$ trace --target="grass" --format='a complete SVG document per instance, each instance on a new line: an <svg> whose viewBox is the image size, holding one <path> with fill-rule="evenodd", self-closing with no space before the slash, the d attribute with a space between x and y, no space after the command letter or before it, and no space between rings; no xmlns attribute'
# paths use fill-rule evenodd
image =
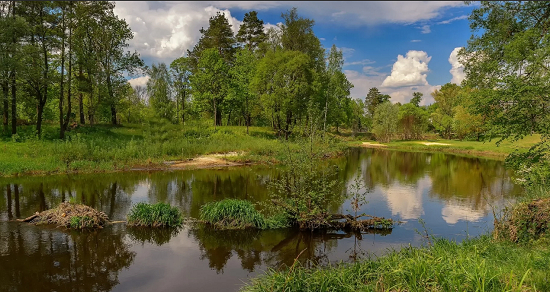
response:
<svg viewBox="0 0 550 292"><path fill-rule="evenodd" d="M541 137L538 133L533 135L524 137L523 139L513 142L506 140L501 143L497 147L496 142L499 138L495 138L491 141L479 142L479 141L436 139L417 141L394 141L387 143L380 143L387 146L383 148L391 149L434 152L443 152L465 154L480 157L485 157L503 159L509 154L517 150L520 151L526 151L532 146L540 141ZM450 144L448 145L426 145L422 143L433 143ZM362 142L354 141L349 144L360 146Z"/></svg>
<svg viewBox="0 0 550 292"><path fill-rule="evenodd" d="M231 199L225 199L220 201L207 203L200 207L200 220L213 225L218 228L223 229L242 229L247 228L270 229L285 227L287 227L287 218L282 213L266 219L263 214L256 210L251 202L245 200Z"/></svg>
<svg viewBox="0 0 550 292"><path fill-rule="evenodd" d="M306 269L297 265L282 271L269 270L263 277L254 279L241 290L244 291L411 291L550 291L550 250L548 250L548 238L541 242L523 246L508 242L494 243L489 234L459 243L443 239L434 239L433 246L420 248L410 247L404 248L399 251L393 251L382 257L353 264L348 264L316 269Z"/></svg>
<svg viewBox="0 0 550 292"><path fill-rule="evenodd" d="M237 162L277 163L287 146L267 127L250 127L250 133L246 135L246 128L235 126L214 127L198 122L187 124L186 126L154 121L138 125L129 124L122 126L98 125L91 126L85 125L69 132L65 140L57 139L58 127L45 124L43 137L39 140L32 135L33 126L21 127L15 137L0 136L0 176L6 176L39 174L105 172L147 167L152 168L165 168L164 161L177 160L185 160L202 155L237 151L245 154L227 158ZM346 147L346 143L333 137L330 150L332 154L339 153ZM295 150L299 147L296 143L291 142L290 147Z"/></svg>
<svg viewBox="0 0 550 292"><path fill-rule="evenodd" d="M158 227L177 227L182 225L183 221L183 216L181 211L176 207L172 207L168 204L160 202L155 204L152 204L140 202L133 206L127 217L127 224L131 226Z"/></svg>

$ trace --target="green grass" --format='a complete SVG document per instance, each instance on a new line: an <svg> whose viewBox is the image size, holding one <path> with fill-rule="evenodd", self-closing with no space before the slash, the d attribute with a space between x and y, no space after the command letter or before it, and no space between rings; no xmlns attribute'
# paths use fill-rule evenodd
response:
<svg viewBox="0 0 550 292"><path fill-rule="evenodd" d="M70 220L69 224L70 228L79 229L81 229L94 226L93 225L93 221L91 217L87 216L74 216L70 218Z"/></svg>
<svg viewBox="0 0 550 292"><path fill-rule="evenodd" d="M417 141L394 141L387 143L380 143L388 146L383 147L389 149L434 152L444 152L464 154L473 156L503 159L509 154L517 150L520 151L526 151L532 146L540 141L541 137L539 134L535 134L514 142L506 140L501 143L497 147L496 143L499 138L495 138L491 141L487 141L483 142L477 141L437 139ZM422 143L433 143L450 144L448 145L425 145ZM349 144L360 146L362 142L354 141ZM369 140L363 140L366 142Z"/></svg>
<svg viewBox="0 0 550 292"><path fill-rule="evenodd" d="M344 264L327 268L307 269L299 266L295 266L281 271L271 270L264 276L254 279L241 290L244 291L411 291L550 291L550 252L547 239L527 245L518 245L507 242L494 243L489 234L459 243L443 239L435 239L432 247L408 247L397 251L393 251L382 257L353 264Z"/></svg>
<svg viewBox="0 0 550 292"><path fill-rule="evenodd" d="M252 203L246 200L230 199L225 199L220 201L207 203L200 207L200 220L213 225L218 228L223 229L242 229L246 228L271 229L285 227L287 227L287 218L282 213L269 218L265 218L264 215L257 211Z"/></svg>
<svg viewBox="0 0 550 292"><path fill-rule="evenodd" d="M238 162L277 163L287 147L268 127L250 127L250 133L246 135L246 128L237 126L214 127L196 122L184 126L161 122L150 122L140 125L111 126L107 125L82 126L68 133L64 141L57 138L57 126L45 125L42 139L33 138L31 126L21 127L16 137L0 136L0 176L39 174L101 172L123 170L146 167L161 168L167 167L162 162L173 160L185 160L202 155L237 151L245 154L226 158ZM334 154L343 150L347 146L337 138L332 140L330 151ZM299 147L296 143L291 142L290 147L295 150Z"/></svg>
<svg viewBox="0 0 550 292"><path fill-rule="evenodd" d="M181 211L176 207L172 207L168 204L160 202L155 204L152 204L140 202L132 207L127 217L127 224L131 226L160 227L177 227L182 225L183 221L183 216Z"/></svg>

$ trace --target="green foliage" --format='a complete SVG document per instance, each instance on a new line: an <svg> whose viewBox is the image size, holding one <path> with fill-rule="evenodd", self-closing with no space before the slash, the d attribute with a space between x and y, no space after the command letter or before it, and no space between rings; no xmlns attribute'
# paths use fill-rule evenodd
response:
<svg viewBox="0 0 550 292"><path fill-rule="evenodd" d="M493 235L495 239L502 240L525 243L530 241L539 239L542 236L546 236L550 230L550 198L547 193L544 199L540 198L529 202L522 202L505 208L502 212L500 217L495 218L495 223Z"/></svg>
<svg viewBox="0 0 550 292"><path fill-rule="evenodd" d="M390 142L397 132L398 120L399 114L399 110L398 106L393 104L389 100L376 106L374 115L373 120L373 132L376 136L377 141L384 142Z"/></svg>
<svg viewBox="0 0 550 292"><path fill-rule="evenodd" d="M89 227L93 227L93 221L91 217L87 216L74 216L70 218L70 222L69 224L70 228L79 229L81 229Z"/></svg>
<svg viewBox="0 0 550 292"><path fill-rule="evenodd" d="M150 103L155 112L155 114L162 118L172 121L174 116L174 106L172 98L172 81L166 65L167 64L161 63L157 65L153 64L150 70L148 70L149 79L147 82L147 91Z"/></svg>
<svg viewBox="0 0 550 292"><path fill-rule="evenodd" d="M403 105L399 107L399 114L398 112L399 120L399 127L402 134L402 140L417 140L422 139L423 135L427 130L428 126L428 115L427 111L423 108L417 106L411 101L411 102Z"/></svg>
<svg viewBox="0 0 550 292"><path fill-rule="evenodd" d="M183 216L181 211L176 207L172 207L168 204L160 202L155 204L151 204L141 202L134 205L127 216L127 224L131 226L161 227L174 227L181 226L183 222Z"/></svg>
<svg viewBox="0 0 550 292"><path fill-rule="evenodd" d="M236 36L237 41L241 43L245 44L247 50L254 51L259 45L265 41L266 37L264 30L264 24L263 20L257 19L257 11L251 11L244 14L243 23L242 23Z"/></svg>
<svg viewBox="0 0 550 292"><path fill-rule="evenodd" d="M365 104L368 114L372 117L374 117L376 111L376 107L381 104L387 101L389 101L390 97L389 95L385 95L381 94L379 90L375 87L374 87L369 90L369 91L366 96L365 100Z"/></svg>
<svg viewBox="0 0 550 292"><path fill-rule="evenodd" d="M271 180L269 186L272 199L277 202L277 206L269 206L277 210L284 210L289 216L291 222L298 225L302 229L314 229L326 227L330 224L327 216L329 208L328 202L343 201L345 196L340 188L342 187L341 182L334 177L338 173L337 166L331 165L324 167L318 167L322 157L326 155L326 146L318 142L319 136L313 132L308 134L309 138L298 141L299 148L293 151L289 147L281 161L285 167L278 178Z"/></svg>
<svg viewBox="0 0 550 292"><path fill-rule="evenodd" d="M461 244L444 239L435 239L432 247L406 247L398 251L392 251L387 255L358 263L308 269L304 267L296 266L279 271L272 269L265 275L255 279L240 291L387 291L524 291L528 289L543 291L550 289L548 280L550 268L548 260L550 253L544 246L545 241L533 246L519 246L507 243L492 243L490 236L485 235L478 238L465 240Z"/></svg>
<svg viewBox="0 0 550 292"><path fill-rule="evenodd" d="M200 220L212 224L218 228L225 229L241 229L251 227L262 229L270 229L287 227L288 225L286 216L282 213L280 213L275 216L268 218L266 218L254 208L254 205L250 202L245 200L231 199L225 199L217 202L211 202L201 206L200 213Z"/></svg>

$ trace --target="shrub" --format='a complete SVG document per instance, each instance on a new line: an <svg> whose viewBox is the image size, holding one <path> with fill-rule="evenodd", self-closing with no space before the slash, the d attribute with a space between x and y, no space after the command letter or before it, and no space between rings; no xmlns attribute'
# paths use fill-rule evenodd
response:
<svg viewBox="0 0 550 292"><path fill-rule="evenodd" d="M205 222L226 229L239 229L249 227L253 227L263 229L266 225L265 218L256 210L251 202L245 200L229 199L225 199L221 201L208 203L202 206L200 210L200 219Z"/></svg>
<svg viewBox="0 0 550 292"><path fill-rule="evenodd" d="M168 204L160 202L155 204L152 204L140 202L132 207L127 217L127 224L131 226L163 227L172 227L181 226L183 222L183 216L181 211L176 207L172 207Z"/></svg>
<svg viewBox="0 0 550 292"><path fill-rule="evenodd" d="M510 207L505 208L500 218L495 217L495 221L493 235L495 239L502 240L509 240L513 242L527 242L531 240L535 240L550 231L550 198L532 200L531 202L523 202Z"/></svg>

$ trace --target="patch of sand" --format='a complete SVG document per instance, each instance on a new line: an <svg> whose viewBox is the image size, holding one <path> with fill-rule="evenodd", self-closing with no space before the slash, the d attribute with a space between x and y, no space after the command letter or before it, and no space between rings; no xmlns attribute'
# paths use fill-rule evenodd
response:
<svg viewBox="0 0 550 292"><path fill-rule="evenodd" d="M365 147L387 147L387 145L376 143L366 142L362 142L362 146Z"/></svg>
<svg viewBox="0 0 550 292"><path fill-rule="evenodd" d="M449 144L445 143L431 142L418 142L420 143L427 146L435 145L448 146L452 144Z"/></svg>
<svg viewBox="0 0 550 292"><path fill-rule="evenodd" d="M212 167L233 166L244 165L240 163L228 161L222 158L228 157L232 157L240 155L239 153L235 152L227 152L229 153L217 154L213 154L200 156L196 158L190 159L186 161L176 161L168 162L170 168L174 169L189 168L207 168Z"/></svg>

